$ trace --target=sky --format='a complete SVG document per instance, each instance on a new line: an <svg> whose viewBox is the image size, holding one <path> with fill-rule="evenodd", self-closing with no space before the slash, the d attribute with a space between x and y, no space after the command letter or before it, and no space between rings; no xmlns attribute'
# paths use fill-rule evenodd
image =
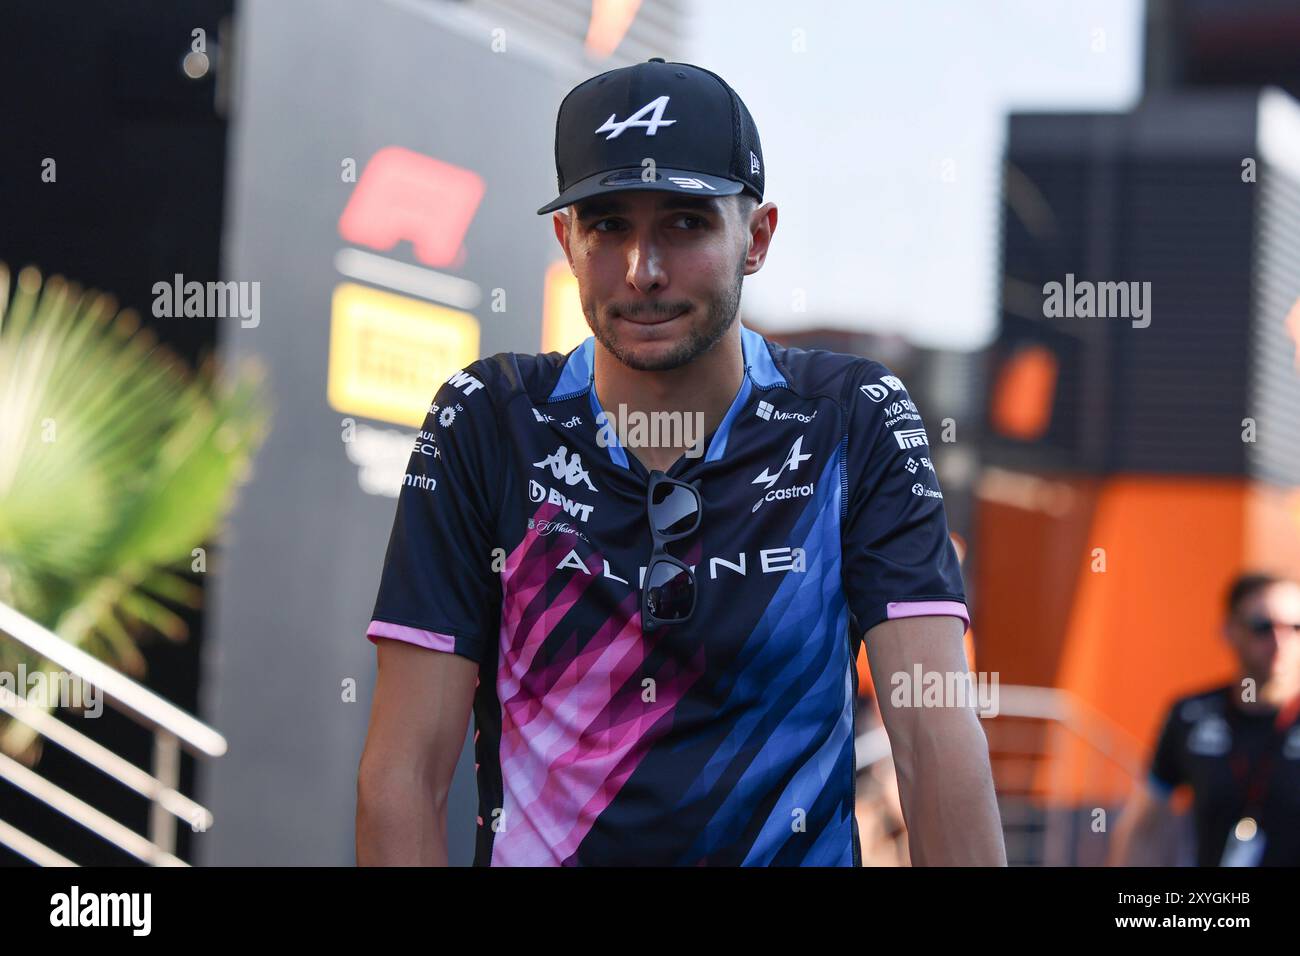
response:
<svg viewBox="0 0 1300 956"><path fill-rule="evenodd" d="M756 120L766 165L765 200L778 204L778 223L766 264L746 281L742 313L767 329L783 332L822 326L900 334L917 345L965 350L983 348L995 335L997 322L999 182L1007 115L1014 111L1126 111L1140 98L1144 4L1138 0L850 0L812 0L797 4L782 0L697 0L690 4L683 60L712 69L736 90Z"/></svg>

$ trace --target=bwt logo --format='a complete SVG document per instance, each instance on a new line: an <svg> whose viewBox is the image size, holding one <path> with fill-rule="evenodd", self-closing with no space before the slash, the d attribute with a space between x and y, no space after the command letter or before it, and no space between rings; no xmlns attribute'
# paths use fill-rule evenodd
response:
<svg viewBox="0 0 1300 956"><path fill-rule="evenodd" d="M529 498L535 503L545 502L559 506L564 512L577 518L582 522L587 522L593 509L592 505L581 503L568 498L558 491L552 488L548 489L535 480L529 479Z"/></svg>
<svg viewBox="0 0 1300 956"><path fill-rule="evenodd" d="M904 387L900 379L895 376L887 375L880 378L878 383L861 384L860 391L874 402L879 403L885 401L893 391L903 391Z"/></svg>

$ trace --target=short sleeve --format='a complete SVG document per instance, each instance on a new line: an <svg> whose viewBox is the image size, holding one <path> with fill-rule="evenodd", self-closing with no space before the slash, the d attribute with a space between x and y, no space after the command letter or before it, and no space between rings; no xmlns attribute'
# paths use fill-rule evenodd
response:
<svg viewBox="0 0 1300 956"><path fill-rule="evenodd" d="M1165 797L1169 796L1174 789L1186 781L1182 756L1184 751L1183 743L1185 734L1183 724L1178 715L1178 707L1174 706L1170 711L1165 720L1154 751L1148 776L1148 781L1152 788Z"/></svg>
<svg viewBox="0 0 1300 956"><path fill-rule="evenodd" d="M943 614L960 618L968 628L970 621L958 557L951 541L928 436L921 416L901 380L878 362L870 362L852 378L847 401L847 443L845 455L846 512L843 530L843 569L846 592L860 635L886 619Z"/></svg>
<svg viewBox="0 0 1300 956"><path fill-rule="evenodd" d="M500 461L497 411L485 385L486 370L476 362L455 375L438 389L413 447L401 487L374 608L367 630L368 639L392 638L482 662L497 633L501 599L500 578L494 569L495 521L500 485L495 463Z"/></svg>

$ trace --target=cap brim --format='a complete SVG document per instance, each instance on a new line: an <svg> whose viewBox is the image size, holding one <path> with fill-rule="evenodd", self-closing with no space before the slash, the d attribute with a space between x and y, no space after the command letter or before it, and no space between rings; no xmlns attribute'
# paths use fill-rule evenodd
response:
<svg viewBox="0 0 1300 956"><path fill-rule="evenodd" d="M697 196L719 196L736 194L744 190L744 184L733 180L686 170L659 168L656 179L647 181L642 178L643 172L641 166L603 172L575 183L550 202L537 210L538 216L600 194L627 191L653 191L682 193Z"/></svg>

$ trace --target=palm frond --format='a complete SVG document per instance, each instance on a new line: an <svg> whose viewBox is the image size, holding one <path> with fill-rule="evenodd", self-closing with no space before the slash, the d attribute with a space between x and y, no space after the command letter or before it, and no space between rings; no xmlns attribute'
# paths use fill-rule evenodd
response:
<svg viewBox="0 0 1300 956"><path fill-rule="evenodd" d="M142 633L183 639L184 621L169 605L197 606L200 589L188 578L192 550L214 536L270 425L260 369L248 363L220 378L210 364L194 373L164 348L131 310L119 311L115 299L56 277L43 281L34 267L23 268L11 285L8 269L0 262L0 598L115 666L138 673L144 665L137 644Z"/></svg>

